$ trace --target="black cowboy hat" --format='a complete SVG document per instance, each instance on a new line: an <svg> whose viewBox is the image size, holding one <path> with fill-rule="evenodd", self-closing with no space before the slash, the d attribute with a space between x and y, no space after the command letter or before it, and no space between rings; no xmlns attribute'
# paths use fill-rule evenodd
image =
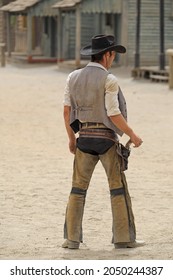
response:
<svg viewBox="0 0 173 280"><path fill-rule="evenodd" d="M92 38L92 44L90 45L88 45L82 48L80 52L81 54L82 55L87 56L99 54L104 53L104 52L113 50L119 53L124 53L126 52L126 48L124 46L120 45L116 45L115 42L115 37L112 35L97 35L93 37Z"/></svg>

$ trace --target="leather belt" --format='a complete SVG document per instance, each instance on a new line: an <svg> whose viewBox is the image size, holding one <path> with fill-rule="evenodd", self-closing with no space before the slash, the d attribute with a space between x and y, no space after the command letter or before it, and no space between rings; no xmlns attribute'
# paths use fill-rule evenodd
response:
<svg viewBox="0 0 173 280"><path fill-rule="evenodd" d="M84 122L86 123L81 123L81 127L82 129L89 128L106 128L106 127L103 123L89 122Z"/></svg>
<svg viewBox="0 0 173 280"><path fill-rule="evenodd" d="M105 138L111 140L115 142L117 142L116 136L115 132L109 129L105 128L97 128L95 129L90 128L86 129L81 129L79 133L79 137L84 137L93 138L91 137L100 138Z"/></svg>

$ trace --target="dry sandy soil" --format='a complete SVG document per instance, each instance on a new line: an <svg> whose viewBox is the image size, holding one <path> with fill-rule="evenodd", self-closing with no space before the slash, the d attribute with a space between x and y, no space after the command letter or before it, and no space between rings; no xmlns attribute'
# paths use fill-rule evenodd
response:
<svg viewBox="0 0 173 280"><path fill-rule="evenodd" d="M143 139L143 145L137 149L132 148L130 160L129 169L126 173L135 216L138 239L144 239L146 243L144 247L133 249L115 249L111 243L111 214L109 192L106 177L102 166L98 164L91 182L87 197L83 226L84 230L84 243L79 250L70 250L60 248L63 241L63 227L66 204L71 187L71 179L73 160L73 155L68 152L68 142L62 116L63 104L63 93L67 75L71 70L60 70L56 65L21 67L8 65L4 68L0 68L0 193L1 200L0 207L0 260L20 260L24 259L43 260L75 260L79 259L92 260L103 260L126 259L130 260L173 259L173 91L169 90L167 83L154 83L147 80L135 80L131 78L129 69L121 68L115 68L111 71L116 74L127 101L129 118L129 123ZM121 140L124 144L127 139L124 135Z"/></svg>

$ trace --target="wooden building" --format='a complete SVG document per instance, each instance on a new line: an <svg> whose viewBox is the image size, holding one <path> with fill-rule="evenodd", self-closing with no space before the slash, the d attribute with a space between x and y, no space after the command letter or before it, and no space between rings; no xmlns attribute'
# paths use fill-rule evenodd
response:
<svg viewBox="0 0 173 280"><path fill-rule="evenodd" d="M64 1L50 0L16 0L10 4L2 7L2 9L6 15L8 26L7 32L8 42L7 44L9 57L13 51L19 55L25 54L30 62L31 61L38 60L43 60L47 59L49 62L51 58L59 61L76 59L76 65L80 66L79 48L80 50L81 45L88 43L93 35L99 33L104 33L115 34L118 41L120 41L121 33L121 15L122 9L121 0L112 0L108 1L102 0L83 0L85 1L77 0ZM10 42L10 17L17 17L16 26L15 46L14 51L11 47ZM60 8L57 6L60 2Z"/></svg>
<svg viewBox="0 0 173 280"><path fill-rule="evenodd" d="M56 4L57 0L18 0L2 7L1 10L5 13L7 25L7 48L8 56L12 56L32 62L43 61L41 62L52 61L56 61L57 59L57 11L53 10L51 5ZM13 50L11 43L11 25L15 25L15 46Z"/></svg>
<svg viewBox="0 0 173 280"><path fill-rule="evenodd" d="M122 38L121 30L123 30L122 13L122 0L111 0L107 1L101 0L62 0L64 1L59 1L52 7L57 10L58 18L58 59L62 58L66 60L67 59L75 59L76 67L80 67L80 47L91 42L91 37L96 34L114 34L116 38L117 42L121 42L121 36ZM117 62L121 63L118 56Z"/></svg>
<svg viewBox="0 0 173 280"><path fill-rule="evenodd" d="M136 39L136 23L137 7L136 9L137 0L44 0L15 0L10 5L6 5L1 8L6 15L8 23L10 17L17 17L15 48L14 50L19 53L24 54L29 58L35 59L37 56L44 58L61 61L66 60L75 60L76 66L80 66L80 48L84 45L90 42L92 36L100 33L114 34L118 43L125 45L127 48L127 54L119 56L116 62L120 65L127 65L134 66L134 62ZM159 6L160 0L141 0L140 37L140 66L157 66L159 63L160 41L160 11ZM164 44L165 50L173 47L173 0L164 0ZM7 39L8 53L10 54L12 50L10 46L10 27L7 28Z"/></svg>
<svg viewBox="0 0 173 280"><path fill-rule="evenodd" d="M6 24L3 11L1 9L0 12L0 43L2 43L6 42ZM0 9L3 6L8 4L14 0L0 0Z"/></svg>

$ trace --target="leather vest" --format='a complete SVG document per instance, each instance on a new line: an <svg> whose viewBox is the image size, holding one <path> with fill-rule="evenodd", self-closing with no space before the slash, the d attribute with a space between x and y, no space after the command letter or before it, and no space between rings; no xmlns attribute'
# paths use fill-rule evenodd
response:
<svg viewBox="0 0 173 280"><path fill-rule="evenodd" d="M69 83L71 106L70 124L75 133L79 131L79 122L90 122L103 123L105 126L114 131L121 136L124 133L115 126L107 115L105 107L105 84L107 76L110 73L99 67L87 66L82 69L75 70L72 74ZM125 99L122 92L119 87L118 97L119 103L119 108L123 116L127 121L127 111Z"/></svg>

